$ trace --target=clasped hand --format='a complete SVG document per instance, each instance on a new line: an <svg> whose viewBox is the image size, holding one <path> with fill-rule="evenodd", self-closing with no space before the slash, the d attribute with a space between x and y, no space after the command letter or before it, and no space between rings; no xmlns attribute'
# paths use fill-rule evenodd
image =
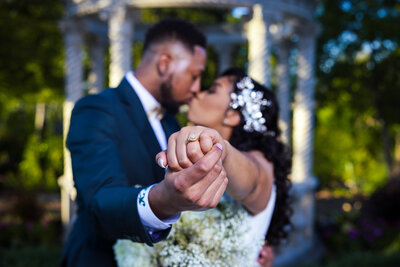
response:
<svg viewBox="0 0 400 267"><path fill-rule="evenodd" d="M167 151L160 152L156 157L157 162L164 167L168 164L168 170L163 181L152 188L149 195L149 199L152 210L160 219L162 219L185 210L194 210L199 211L214 208L219 202L227 186L228 182L222 163L226 155L226 142L215 130L199 126L189 126L183 128L178 132L171 135L168 141L168 147ZM191 141L190 137L197 137Z"/></svg>

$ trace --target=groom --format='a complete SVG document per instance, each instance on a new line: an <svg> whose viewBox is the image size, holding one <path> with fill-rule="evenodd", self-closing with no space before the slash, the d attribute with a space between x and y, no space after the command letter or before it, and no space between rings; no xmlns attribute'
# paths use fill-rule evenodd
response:
<svg viewBox="0 0 400 267"><path fill-rule="evenodd" d="M197 163L179 172L165 171L156 165L155 156L159 151L166 148L168 136L180 128L172 115L181 104L188 103L200 88L201 75L205 68L206 56L206 38L193 25L183 20L170 19L162 21L155 25L147 32L144 44L143 58L135 73L129 71L116 89L108 89L97 95L89 95L78 101L72 113L67 145L71 153L72 163L78 206L77 218L63 252L62 266L114 266L115 262L112 247L117 239L129 239L135 242L143 242L149 245L166 238L173 224L179 217L180 212L186 210L202 210L215 207L226 187L227 181L220 159L222 153L219 143Z"/></svg>

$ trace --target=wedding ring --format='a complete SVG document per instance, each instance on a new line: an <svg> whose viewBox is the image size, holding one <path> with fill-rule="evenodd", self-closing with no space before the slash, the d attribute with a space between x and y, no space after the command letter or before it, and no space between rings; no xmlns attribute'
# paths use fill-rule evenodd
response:
<svg viewBox="0 0 400 267"><path fill-rule="evenodd" d="M191 142L195 142L199 140L199 137L192 133L193 134L190 134L186 141L186 145Z"/></svg>

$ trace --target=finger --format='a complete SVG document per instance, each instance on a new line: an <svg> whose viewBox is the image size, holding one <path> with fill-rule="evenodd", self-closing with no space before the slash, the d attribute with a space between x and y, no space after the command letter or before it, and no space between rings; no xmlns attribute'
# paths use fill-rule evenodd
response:
<svg viewBox="0 0 400 267"><path fill-rule="evenodd" d="M208 153L211 149L213 145L221 141L217 132L217 131L209 129L204 129L201 133L199 137L199 140L201 148L204 154Z"/></svg>
<svg viewBox="0 0 400 267"><path fill-rule="evenodd" d="M193 164L190 160L187 155L187 141L190 134L194 134L194 135L198 136L198 134L193 132L193 131L189 133L188 130L190 129L184 129L180 131L178 136L176 140L176 155L179 165L183 168L187 168L193 165Z"/></svg>
<svg viewBox="0 0 400 267"><path fill-rule="evenodd" d="M200 146L200 144L197 140L196 142L190 142L186 145L187 155L189 159L192 163L193 164L197 162L199 160L204 156L204 154Z"/></svg>
<svg viewBox="0 0 400 267"><path fill-rule="evenodd" d="M211 194L207 191L212 190L213 190L217 191L219 184L223 182L223 177L220 176L223 175L227 176L226 175L223 168L221 159L219 159L217 164L215 165L211 171L190 188L195 192L198 192L199 196L199 200L198 201L202 200L201 203L197 203L201 206L206 206L211 202L212 198L210 196L209 200L204 203L206 198Z"/></svg>
<svg viewBox="0 0 400 267"><path fill-rule="evenodd" d="M167 156L168 168L173 171L178 171L182 170L182 168L179 164L178 161L176 154L176 139L178 135L178 133L175 133L171 135L168 141L167 154Z"/></svg>
<svg viewBox="0 0 400 267"><path fill-rule="evenodd" d="M216 178L212 178L210 183L208 184L204 184L205 179L200 181L197 185L201 183L203 183L203 185L197 190L205 190L199 195L199 199L197 202L196 200L197 210L206 210L212 208L213 208L218 204L220 199L215 200L216 195L219 190L219 192L218 196L222 198L221 192L222 190L222 195L225 190L226 186L225 182L224 182L226 177L226 173L222 168L220 173L219 174Z"/></svg>
<svg viewBox="0 0 400 267"><path fill-rule="evenodd" d="M214 168L217 163L221 157L222 153L222 145L218 143L213 146L212 150L203 157L192 166L189 168L182 171L185 172L184 178L186 183L189 185L193 185L210 173ZM219 175L219 171L217 174L214 169L213 175L216 177Z"/></svg>
<svg viewBox="0 0 400 267"><path fill-rule="evenodd" d="M274 257L272 249L270 246L263 245L263 246L260 252L259 257L257 261L262 266L272 266L273 264L273 257Z"/></svg>
<svg viewBox="0 0 400 267"><path fill-rule="evenodd" d="M218 177L223 169L221 160L212 168L212 170L198 180L198 182L194 184L189 184L187 174L187 168L180 172L180 176L178 178L174 183L176 189L184 194L184 198L188 200L192 205L192 210L198 210L196 211L204 210L208 209L207 205L209 202L203 197L204 193L207 189Z"/></svg>
<svg viewBox="0 0 400 267"><path fill-rule="evenodd" d="M226 190L227 186L229 182L229 181L225 174L225 177L219 187L214 196L212 201L210 205L212 207L216 207L220 201L222 197Z"/></svg>
<svg viewBox="0 0 400 267"><path fill-rule="evenodd" d="M164 150L160 152L156 155L156 161L157 163L160 167L165 169L168 164L167 157L167 152Z"/></svg>
<svg viewBox="0 0 400 267"><path fill-rule="evenodd" d="M260 251L259 256L259 257L257 261L261 266L265 266L264 265L266 262L267 257L267 253L265 249L266 249L264 245Z"/></svg>
<svg viewBox="0 0 400 267"><path fill-rule="evenodd" d="M263 247L260 252L260 257L267 257L268 254L264 247Z"/></svg>
<svg viewBox="0 0 400 267"><path fill-rule="evenodd" d="M263 258L259 258L257 261L260 265L261 266L265 266L266 260Z"/></svg>

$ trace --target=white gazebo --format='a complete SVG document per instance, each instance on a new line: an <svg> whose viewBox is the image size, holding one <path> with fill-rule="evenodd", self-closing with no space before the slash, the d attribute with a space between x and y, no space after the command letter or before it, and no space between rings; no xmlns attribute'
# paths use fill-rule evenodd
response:
<svg viewBox="0 0 400 267"><path fill-rule="evenodd" d="M89 93L100 92L105 86L105 73L104 56L108 46L110 57L108 86L116 87L126 72L132 68L132 41L143 40L145 31L149 26L141 23L140 12L142 8L179 7L219 8L228 9L239 7L248 7L252 15L251 19L243 25L208 25L201 28L206 35L209 43L217 53L219 58L219 69L222 70L231 65L232 49L235 45L248 42L248 74L259 82L268 86L271 84L270 58L272 49L277 52L278 63L276 68L277 94L280 107L280 125L284 141L292 145L293 161L291 180L293 184L292 194L294 201L292 222L294 227L287 244L278 249L275 260L275 265L285 265L314 257L318 254L315 249L316 239L314 232L314 193L317 182L312 172L313 160L313 136L315 51L318 26L314 20L314 15L318 0L66 0L66 17L60 24L65 36L66 61L66 94L64 108L64 133L67 133L71 111L75 103L84 93L84 89L89 89ZM73 219L76 192L73 184L70 154L65 149L65 161L64 174L59 180L62 202L62 220L65 226L69 225ZM294 101L290 97L290 80L289 67L292 51L296 51L296 85ZM84 77L83 53L84 45L89 48L90 68L88 77Z"/></svg>

